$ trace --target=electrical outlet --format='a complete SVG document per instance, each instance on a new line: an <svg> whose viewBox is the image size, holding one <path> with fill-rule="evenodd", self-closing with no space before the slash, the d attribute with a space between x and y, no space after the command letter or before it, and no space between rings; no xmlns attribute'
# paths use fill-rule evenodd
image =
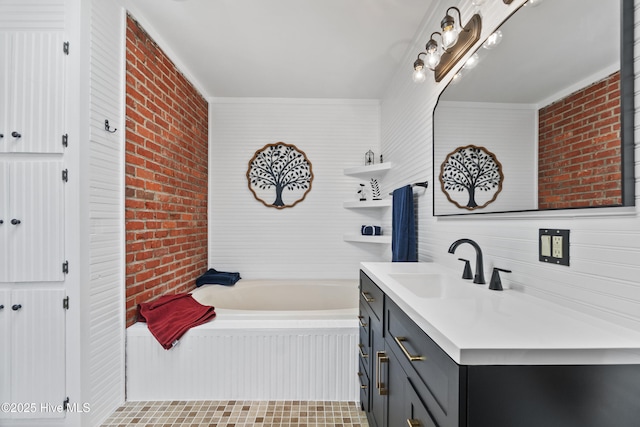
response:
<svg viewBox="0 0 640 427"><path fill-rule="evenodd" d="M552 257L554 258L561 259L563 256L563 252L562 248L563 242L563 237L561 236L553 236L552 239Z"/></svg>
<svg viewBox="0 0 640 427"><path fill-rule="evenodd" d="M539 261L561 265L569 266L569 236L570 230L550 229L539 229Z"/></svg>

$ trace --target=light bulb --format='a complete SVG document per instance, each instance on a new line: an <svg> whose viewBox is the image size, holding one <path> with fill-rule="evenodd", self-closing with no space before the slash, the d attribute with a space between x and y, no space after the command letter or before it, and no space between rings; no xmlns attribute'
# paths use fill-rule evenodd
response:
<svg viewBox="0 0 640 427"><path fill-rule="evenodd" d="M441 37L442 37L443 48L447 49L455 45L458 39L458 35L459 31L455 23L454 18L447 14L443 19L441 23L442 33Z"/></svg>
<svg viewBox="0 0 640 427"><path fill-rule="evenodd" d="M484 48L490 50L497 46L501 42L503 35L501 31L497 30L487 38L483 45Z"/></svg>
<svg viewBox="0 0 640 427"><path fill-rule="evenodd" d="M453 25L452 26L445 28L443 28L442 36L443 42L443 46L446 50L454 45L455 45L458 39L458 33Z"/></svg>
<svg viewBox="0 0 640 427"><path fill-rule="evenodd" d="M421 68L419 69L414 70L412 78L415 83L421 83L425 81L426 80L426 76L425 69Z"/></svg>
<svg viewBox="0 0 640 427"><path fill-rule="evenodd" d="M426 62L429 69L434 70L440 62L441 57L441 53L437 43L434 39L430 39L426 46Z"/></svg>
<svg viewBox="0 0 640 427"><path fill-rule="evenodd" d="M467 61L463 67L466 70L470 70L476 67L480 59L478 53L474 53Z"/></svg>

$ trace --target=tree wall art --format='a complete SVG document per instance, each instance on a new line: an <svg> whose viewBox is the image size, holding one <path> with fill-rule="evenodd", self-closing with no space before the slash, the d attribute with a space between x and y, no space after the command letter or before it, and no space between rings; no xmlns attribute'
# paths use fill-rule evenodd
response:
<svg viewBox="0 0 640 427"><path fill-rule="evenodd" d="M471 145L456 148L453 152L449 153L441 166L440 179L442 191L446 194L448 200L459 208L470 210L483 208L495 201L502 188L504 178L501 165L496 156L485 148Z"/></svg>
<svg viewBox="0 0 640 427"><path fill-rule="evenodd" d="M281 142L269 144L256 151L249 163L247 173L248 186L255 198L266 206L279 209L292 207L303 200L311 189L313 177L312 166L305 153L294 145Z"/></svg>

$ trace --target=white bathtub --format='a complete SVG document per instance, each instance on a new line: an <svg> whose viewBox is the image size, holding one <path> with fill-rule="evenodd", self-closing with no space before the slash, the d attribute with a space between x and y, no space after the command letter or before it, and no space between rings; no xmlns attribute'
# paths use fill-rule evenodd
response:
<svg viewBox="0 0 640 427"><path fill-rule="evenodd" d="M357 281L353 280L265 280L259 281L243 279L232 287L209 285L196 289L193 293L194 298L204 304L214 306L217 316L213 321L190 330L180 340L178 346L165 351L149 332L145 323L137 323L127 329L127 400L303 400L358 401L359 387L357 378L358 306Z"/></svg>

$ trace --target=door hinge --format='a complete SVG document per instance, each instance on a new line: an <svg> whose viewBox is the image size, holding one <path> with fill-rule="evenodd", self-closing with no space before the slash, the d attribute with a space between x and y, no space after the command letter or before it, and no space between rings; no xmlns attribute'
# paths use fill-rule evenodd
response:
<svg viewBox="0 0 640 427"><path fill-rule="evenodd" d="M62 134L62 143L63 147L67 147L68 145L68 134L64 134L63 136Z"/></svg>
<svg viewBox="0 0 640 427"><path fill-rule="evenodd" d="M69 42L67 41L63 43L63 52L67 55L69 55Z"/></svg>
<svg viewBox="0 0 640 427"><path fill-rule="evenodd" d="M64 182L68 182L68 169L64 169L63 171L62 169L62 179Z"/></svg>
<svg viewBox="0 0 640 427"><path fill-rule="evenodd" d="M69 310L69 296L66 296L63 300L63 309Z"/></svg>
<svg viewBox="0 0 640 427"><path fill-rule="evenodd" d="M68 408L70 401L69 397L65 397L67 398L63 401L63 409L65 412L69 409Z"/></svg>
<svg viewBox="0 0 640 427"><path fill-rule="evenodd" d="M69 263L70 262L66 261L62 264L62 271L63 273L68 274L69 270Z"/></svg>

